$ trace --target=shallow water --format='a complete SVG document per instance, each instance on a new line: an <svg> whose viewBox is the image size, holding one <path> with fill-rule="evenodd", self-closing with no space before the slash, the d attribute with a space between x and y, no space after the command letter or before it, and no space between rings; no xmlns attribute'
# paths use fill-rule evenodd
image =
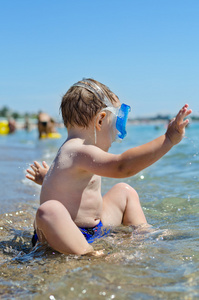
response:
<svg viewBox="0 0 199 300"><path fill-rule="evenodd" d="M150 233L142 229L134 230L127 227L120 227L112 229L109 235L95 242L94 246L96 250L104 250L102 257L66 255L61 255L48 248L39 246L32 252L31 248L32 224L35 212L39 204L39 197L40 187L25 179L26 168L35 160L51 163L59 147L67 135L66 130L60 129L63 138L56 140L47 140L37 141L37 131L26 132L21 130L10 136L0 136L0 149L1 177L0 188L1 192L0 207L0 272L1 276L0 287L0 299L7 299L152 299L198 299L199 295L199 200L198 190L199 172L199 123L192 123L186 132L186 137L161 160L135 176L124 180L138 191L148 221L152 226ZM157 129L152 125L128 125L128 137L120 144L114 143L110 151L115 153L119 153L129 148L146 142L165 132L163 124ZM113 185L121 180L103 178L102 190L103 194Z"/></svg>

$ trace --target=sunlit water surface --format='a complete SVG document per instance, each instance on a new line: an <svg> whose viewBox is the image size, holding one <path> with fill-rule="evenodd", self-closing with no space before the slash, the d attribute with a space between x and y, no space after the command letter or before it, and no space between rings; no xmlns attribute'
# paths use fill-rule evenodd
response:
<svg viewBox="0 0 199 300"><path fill-rule="evenodd" d="M0 187L1 193L0 204L0 272L1 276L0 287L0 299L7 299L152 299L199 299L199 197L198 193L199 147L199 124L193 122L186 132L186 136L181 143L174 148L160 161L133 177L123 180L135 188L140 196L141 202L148 221L152 225L151 232L140 229L135 230L123 226L112 229L109 235L93 243L95 250L104 250L104 255L98 257L88 256L61 255L48 248L39 246L33 251L30 243L33 230L32 224L36 210L39 204L40 187L25 179L26 168L35 160L51 163L58 149L67 136L66 130L60 129L63 138L56 140L44 140L38 141L36 131L27 132L20 130L11 136L0 136L0 148L1 176ZM153 125L128 125L128 135L122 143L114 143L110 151L114 153L120 153L131 147L145 143L164 133L165 128L162 124L158 128ZM121 180L103 178L102 193Z"/></svg>

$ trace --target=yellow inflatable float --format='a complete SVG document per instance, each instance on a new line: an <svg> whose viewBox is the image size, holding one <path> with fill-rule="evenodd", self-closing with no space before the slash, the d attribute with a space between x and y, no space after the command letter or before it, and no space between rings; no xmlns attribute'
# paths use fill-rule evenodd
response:
<svg viewBox="0 0 199 300"><path fill-rule="evenodd" d="M52 133L47 133L49 134L42 133L41 138L43 139L48 138L53 139L57 139L61 138L61 134L56 132Z"/></svg>
<svg viewBox="0 0 199 300"><path fill-rule="evenodd" d="M8 121L0 121L0 135L4 135L8 134L10 130L9 129Z"/></svg>

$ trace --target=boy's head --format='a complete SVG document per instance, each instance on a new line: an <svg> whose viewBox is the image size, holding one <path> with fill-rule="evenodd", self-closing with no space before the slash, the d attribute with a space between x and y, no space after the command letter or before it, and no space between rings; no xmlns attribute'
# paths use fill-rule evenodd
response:
<svg viewBox="0 0 199 300"><path fill-rule="evenodd" d="M63 97L60 107L62 114L63 120L66 127L72 126L88 127L91 121L101 110L107 106L105 99L106 98L114 105L119 101L118 97L106 86L99 82L93 79L85 79L72 86ZM85 87L88 85L88 88Z"/></svg>

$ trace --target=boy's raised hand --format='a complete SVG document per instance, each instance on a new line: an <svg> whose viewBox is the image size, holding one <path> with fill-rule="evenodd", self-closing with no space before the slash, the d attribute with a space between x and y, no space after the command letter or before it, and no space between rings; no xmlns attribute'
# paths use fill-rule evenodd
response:
<svg viewBox="0 0 199 300"><path fill-rule="evenodd" d="M44 178L48 171L49 167L45 161L42 162L42 166L36 161L35 160L34 164L30 165L32 169L33 170L29 169L26 170L30 175L27 174L26 177L27 178L40 185L42 185Z"/></svg>
<svg viewBox="0 0 199 300"><path fill-rule="evenodd" d="M188 125L189 121L188 119L185 120L183 119L192 113L192 110L187 108L189 107L188 104L185 104L173 120L169 123L168 128L166 133L167 139L168 137L172 144L172 145L176 145L177 144L181 141L185 134L185 127Z"/></svg>

